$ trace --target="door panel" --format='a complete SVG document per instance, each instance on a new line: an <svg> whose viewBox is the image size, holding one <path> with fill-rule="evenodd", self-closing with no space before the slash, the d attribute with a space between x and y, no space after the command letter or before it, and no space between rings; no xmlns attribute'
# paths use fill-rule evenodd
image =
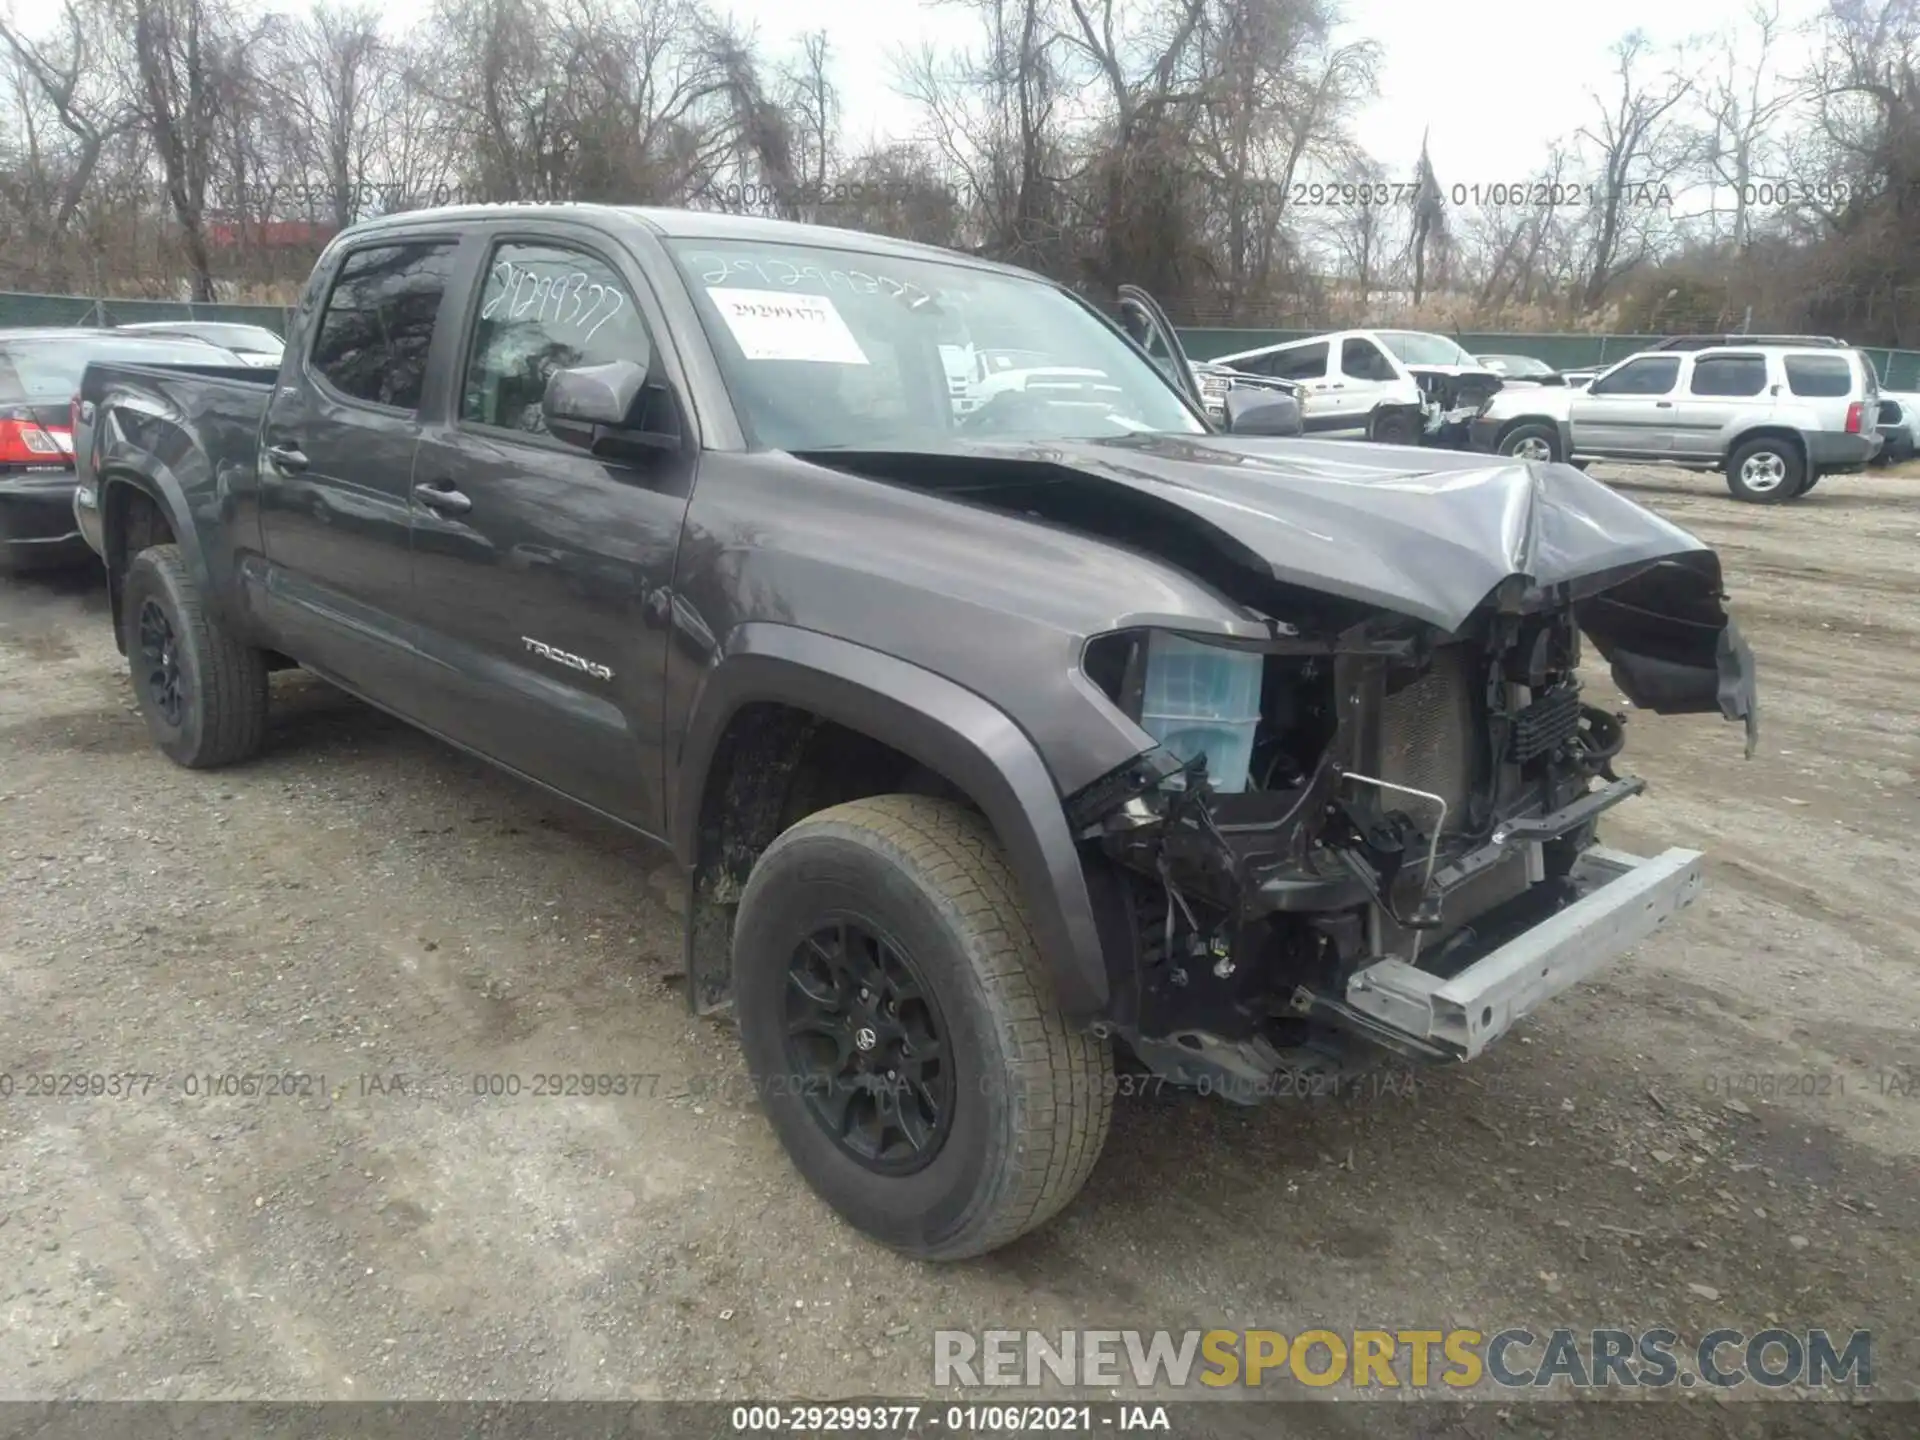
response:
<svg viewBox="0 0 1920 1440"><path fill-rule="evenodd" d="M455 249L451 242L413 242L364 248L346 256L311 330L311 346L274 389L263 427L260 484L262 542L267 561L270 619L302 661L383 699L404 693L410 661L411 564L409 542L412 469L421 428L418 411Z"/></svg>
<svg viewBox="0 0 1920 1440"><path fill-rule="evenodd" d="M1720 453L1729 425L1738 407L1752 405L1764 392L1769 382L1767 360L1762 353L1695 356L1688 379L1675 399L1673 452L1677 455L1711 460Z"/></svg>
<svg viewBox="0 0 1920 1440"><path fill-rule="evenodd" d="M1602 377L1570 401L1574 450L1663 455L1672 449L1675 435L1676 393L1684 364L1681 356L1652 356L1636 359Z"/></svg>
<svg viewBox="0 0 1920 1440"><path fill-rule="evenodd" d="M634 278L596 254L548 243L507 243L489 256L475 305L453 422L428 429L415 466L412 536L418 642L435 678L428 723L462 744L655 834L661 829L662 703L673 567L693 474L690 450L637 465L598 457L547 436L539 401L555 369L646 357L652 349ZM669 392L657 390L644 428L678 429L680 413Z"/></svg>
<svg viewBox="0 0 1920 1440"><path fill-rule="evenodd" d="M1389 398L1398 378L1391 362L1375 343L1365 337L1355 336L1342 341L1338 363L1345 389L1336 393L1334 413L1354 428L1366 427L1376 405Z"/></svg>

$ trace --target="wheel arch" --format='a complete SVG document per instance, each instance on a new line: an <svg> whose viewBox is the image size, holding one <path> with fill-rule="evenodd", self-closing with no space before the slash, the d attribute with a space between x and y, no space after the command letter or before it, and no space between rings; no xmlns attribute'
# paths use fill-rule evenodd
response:
<svg viewBox="0 0 1920 1440"><path fill-rule="evenodd" d="M1757 440L1774 439L1787 441L1797 452L1804 467L1810 464L1809 449L1805 436L1794 427L1777 424L1761 424L1742 430L1729 441L1725 463L1730 465L1734 456L1744 446Z"/></svg>
<svg viewBox="0 0 1920 1440"><path fill-rule="evenodd" d="M669 835L688 881L685 931L688 1002L697 1013L723 1008L730 995L732 908L759 853L789 821L790 800L822 743L875 747L871 769L857 788L943 785L981 811L1008 854L1064 1015L1077 1022L1102 1015L1111 997L1104 950L1087 876L1057 789L1036 747L1011 718L984 698L922 667L850 642L781 624L751 623L734 632L723 658L704 678L681 749ZM859 795L827 794L828 805Z"/></svg>
<svg viewBox="0 0 1920 1440"><path fill-rule="evenodd" d="M108 580L110 614L117 645L124 654L125 640L122 624L122 608L127 570L137 552L154 544L173 543L179 547L194 582L210 600L215 596L204 554L191 522L191 513L183 494L168 477L133 470L123 465L109 465L100 471L101 549ZM164 526L164 534L153 527Z"/></svg>
<svg viewBox="0 0 1920 1440"><path fill-rule="evenodd" d="M1496 452L1516 430L1524 426L1538 426L1547 430L1554 436L1562 451L1563 458L1571 452L1567 442L1568 425L1549 416L1536 414L1526 414L1501 422L1493 441Z"/></svg>

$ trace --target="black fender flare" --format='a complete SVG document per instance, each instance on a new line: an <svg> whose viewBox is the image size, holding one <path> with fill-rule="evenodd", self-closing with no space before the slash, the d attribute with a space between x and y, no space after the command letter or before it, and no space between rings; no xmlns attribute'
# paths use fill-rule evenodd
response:
<svg viewBox="0 0 1920 1440"><path fill-rule="evenodd" d="M1040 951L1054 974L1059 1005L1069 1020L1086 1022L1103 1014L1111 997L1105 958L1085 871L1057 788L1036 747L1010 716L977 694L914 664L849 641L779 623L749 622L734 630L718 663L708 671L693 705L681 752L670 839L689 874L699 861L701 813L714 754L732 718L745 705L760 702L784 703L870 736L927 766L968 795L995 829L1016 875ZM692 913L687 928L689 984L696 975Z"/></svg>
<svg viewBox="0 0 1920 1440"><path fill-rule="evenodd" d="M224 600L214 581L185 493L176 480L165 472L134 468L108 455L98 468L98 499L101 522L102 559L108 575L110 611L117 640L122 640L120 614L125 567L113 564L116 547L122 538L117 532L125 514L113 493L122 488L141 493L154 503L166 519L195 584L208 603L219 609Z"/></svg>

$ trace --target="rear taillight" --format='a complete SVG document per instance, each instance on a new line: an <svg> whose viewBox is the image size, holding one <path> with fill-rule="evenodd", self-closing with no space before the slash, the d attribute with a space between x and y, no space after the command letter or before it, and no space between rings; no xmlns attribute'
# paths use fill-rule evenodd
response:
<svg viewBox="0 0 1920 1440"><path fill-rule="evenodd" d="M30 419L0 419L0 464L45 464L66 460L71 454L70 432L47 428Z"/></svg>
<svg viewBox="0 0 1920 1440"><path fill-rule="evenodd" d="M1865 408L1863 403L1855 401L1849 404L1846 419L1845 431L1850 434L1860 434L1862 430Z"/></svg>

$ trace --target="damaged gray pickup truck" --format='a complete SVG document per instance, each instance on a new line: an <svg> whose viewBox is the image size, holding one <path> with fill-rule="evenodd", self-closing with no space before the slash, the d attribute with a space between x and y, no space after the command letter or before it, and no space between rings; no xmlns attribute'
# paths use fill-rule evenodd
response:
<svg viewBox="0 0 1920 1440"><path fill-rule="evenodd" d="M1146 348L1070 292L1015 269L876 237L722 215L558 205L423 211L356 226L330 244L301 299L278 377L208 377L154 366L92 365L76 403L77 514L108 569L112 617L156 745L190 768L241 762L268 743L269 670L295 664L670 848L686 875L688 1000L699 1013L732 1012L764 1110L806 1180L858 1228L912 1254L953 1259L997 1248L1061 1210L1092 1172L1108 1127L1117 1056L1177 1083L1253 1100L1283 1077L1400 1056L1440 1064L1472 1059L1532 1009L1643 939L1699 891L1701 856L1679 849L1642 860L1597 845L1596 820L1643 787L1621 768L1622 721L1581 693L1583 642L1640 709L1756 721L1752 658L1724 611L1719 560L1696 540L1568 466L1301 439L1291 399L1229 392L1225 430L1209 421L1179 342L1146 296L1132 303L1163 336ZM1031 378L973 403L967 352L1019 355Z"/></svg>

